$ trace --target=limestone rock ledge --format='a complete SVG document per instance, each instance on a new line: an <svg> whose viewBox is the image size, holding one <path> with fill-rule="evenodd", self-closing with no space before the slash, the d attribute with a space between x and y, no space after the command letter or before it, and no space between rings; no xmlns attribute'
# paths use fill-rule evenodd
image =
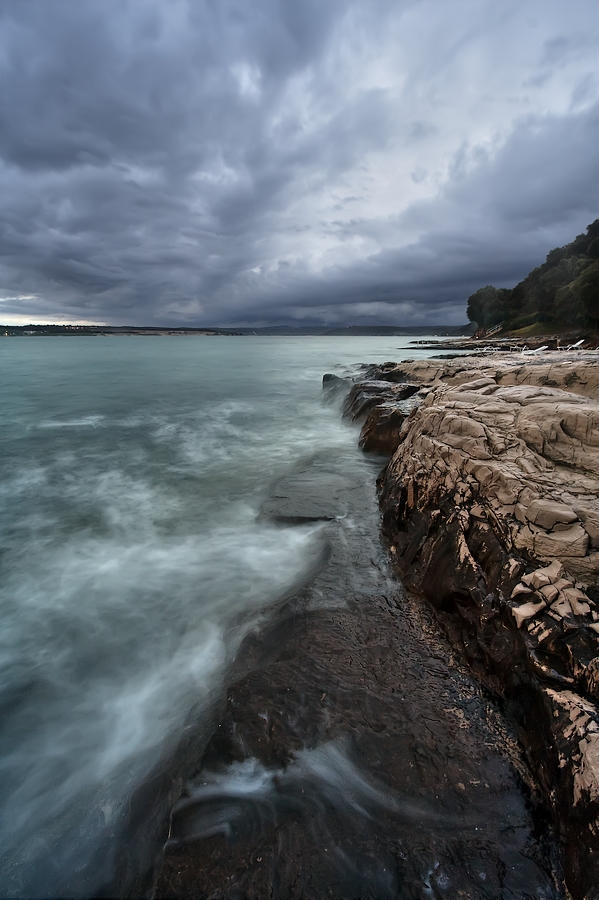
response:
<svg viewBox="0 0 599 900"><path fill-rule="evenodd" d="M564 849L564 867L568 889L575 900L599 898L599 438L599 360L546 356L523 364L522 357L415 362L373 368L366 373L371 383L386 384L378 405L371 402L376 389L368 388L368 404L353 404L369 414L360 438L363 447L394 454L378 480L384 533L404 582L435 605L449 632L481 679L502 698L516 721L534 774L552 809ZM388 389L407 382L421 384L420 392L410 398L413 408L409 415Z"/></svg>

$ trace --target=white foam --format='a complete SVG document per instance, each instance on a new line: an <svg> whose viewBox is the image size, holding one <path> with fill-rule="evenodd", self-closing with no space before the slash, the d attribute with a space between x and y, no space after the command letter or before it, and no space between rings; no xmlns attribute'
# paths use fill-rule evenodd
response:
<svg viewBox="0 0 599 900"><path fill-rule="evenodd" d="M104 423L106 417L102 415L90 415L84 417L67 420L45 420L38 423L38 428L42 429L47 428L83 428L90 427L95 428Z"/></svg>
<svg viewBox="0 0 599 900"><path fill-rule="evenodd" d="M5 722L4 737L9 744L0 763L0 773L7 784L0 819L4 845L34 857L39 835L61 816L90 818L89 797L98 790L103 823L122 816L128 793L156 763L168 741L176 739L191 708L208 704L222 686L225 668L261 610L291 586L313 564L319 552L319 527L280 529L256 521L256 509L246 502L229 503L215 526L196 533L170 534L162 527L180 513L180 497L112 468L87 482L70 484L63 492L63 499L102 510L102 535L88 529L63 533L59 542L37 534L35 516L30 516L30 541L14 558L22 564L10 571L4 585L0 655L3 700L20 697L15 715Z"/></svg>
<svg viewBox="0 0 599 900"><path fill-rule="evenodd" d="M260 820L275 823L292 809L297 817L316 811L326 815L326 809L335 809L346 817L356 816L369 819L382 810L398 811L401 807L397 799L383 786L366 777L350 757L347 744L342 740L333 740L311 749L299 751L286 767L268 768L254 758L231 764L225 770L203 772L197 780L189 784L184 797L175 808L171 843L200 838L220 832L230 834L234 827L258 808Z"/></svg>

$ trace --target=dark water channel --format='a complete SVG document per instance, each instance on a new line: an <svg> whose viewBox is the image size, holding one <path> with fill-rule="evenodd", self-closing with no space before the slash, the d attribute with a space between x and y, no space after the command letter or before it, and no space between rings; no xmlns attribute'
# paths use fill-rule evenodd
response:
<svg viewBox="0 0 599 900"><path fill-rule="evenodd" d="M170 897L291 900L297 898L561 898L556 847L547 822L526 782L526 772L515 738L493 702L461 667L429 609L407 594L389 572L379 538L374 482L383 460L347 456L341 465L337 454L329 451L304 460L294 471L276 482L261 515L300 529L321 521L326 550L309 583L285 599L271 625L248 636L240 655L237 680L229 687L226 711L174 813L165 860L156 888L157 900Z"/></svg>

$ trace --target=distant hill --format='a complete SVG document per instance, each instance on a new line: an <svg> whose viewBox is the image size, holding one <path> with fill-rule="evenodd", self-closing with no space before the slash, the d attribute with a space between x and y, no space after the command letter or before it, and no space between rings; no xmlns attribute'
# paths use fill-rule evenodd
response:
<svg viewBox="0 0 599 900"><path fill-rule="evenodd" d="M599 218L588 226L586 234L579 234L571 244L550 251L544 263L530 272L528 276L512 289L498 289L490 285L481 288L468 298L467 315L483 332L502 323L502 332L537 333L544 331L561 331L578 327L599 329Z"/></svg>
<svg viewBox="0 0 599 900"><path fill-rule="evenodd" d="M300 336L304 335L321 336L346 336L350 335L363 336L414 336L419 335L458 336L473 333L474 325L467 324L462 326L428 325L399 327L395 326L349 326L334 328L323 326L269 326L260 328L242 327L237 329L238 333L249 335L279 335Z"/></svg>

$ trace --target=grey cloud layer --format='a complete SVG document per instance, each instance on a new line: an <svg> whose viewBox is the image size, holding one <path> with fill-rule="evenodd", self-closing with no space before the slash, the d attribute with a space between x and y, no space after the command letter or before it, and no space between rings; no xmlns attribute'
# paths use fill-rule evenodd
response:
<svg viewBox="0 0 599 900"><path fill-rule="evenodd" d="M484 0L389 2L382 0L258 0L254 2L170 0L27 0L3 0L1 37L3 97L0 107L1 222L0 319L18 313L39 321L57 316L113 322L215 324L287 322L462 322L466 295L483 283L512 284L595 217L597 189L593 2L574 0L567 16L558 2L491 3Z"/></svg>

